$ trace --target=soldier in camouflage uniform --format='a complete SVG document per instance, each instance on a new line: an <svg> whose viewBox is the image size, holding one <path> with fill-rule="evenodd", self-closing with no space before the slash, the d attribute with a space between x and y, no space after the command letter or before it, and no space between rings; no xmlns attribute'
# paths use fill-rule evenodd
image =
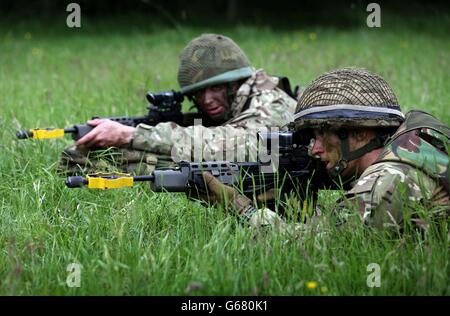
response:
<svg viewBox="0 0 450 316"><path fill-rule="evenodd" d="M256 158L257 132L266 128L281 127L292 121L296 103L295 99L279 88L279 78L268 76L264 70L256 70L251 67L248 59L242 50L229 38L222 35L204 34L190 42L181 53L178 80L182 92L196 105L198 110L209 118L213 123L213 127L206 127L199 124L188 127L182 127L172 122L161 123L154 126L141 124L134 128L108 120L100 119L89 121L90 125L96 126L91 132L76 142L76 145L64 151L60 167L64 170L75 171L106 170L109 164L97 154L94 159L92 148L101 148L114 147L100 153L105 157L111 157L128 172L149 173L157 166L163 166L162 162L184 160L193 161L225 159L239 161ZM136 172L135 166L145 167Z"/></svg>
<svg viewBox="0 0 450 316"><path fill-rule="evenodd" d="M294 122L290 127L300 130L312 129L314 137L310 150L311 154L324 162L330 175L344 180L357 178L352 183L352 188L338 201L335 213L338 225L344 223L346 218L356 210L364 224L380 229L386 228L402 232L407 224L414 227L428 228L430 221L448 218L450 209L449 192L449 166L448 147L450 136L450 129L428 113L417 111L411 111L404 115L401 111L395 94L384 79L363 69L346 68L330 72L318 78L307 88L299 99ZM231 208L256 227L268 225L277 227L285 231L296 231L305 228L303 224L288 224L275 213L268 209L256 209L249 199L236 193L234 189L224 186L208 173L204 173L205 179L216 200L223 201L223 196L226 196ZM426 210L427 214L418 214L419 210Z"/></svg>

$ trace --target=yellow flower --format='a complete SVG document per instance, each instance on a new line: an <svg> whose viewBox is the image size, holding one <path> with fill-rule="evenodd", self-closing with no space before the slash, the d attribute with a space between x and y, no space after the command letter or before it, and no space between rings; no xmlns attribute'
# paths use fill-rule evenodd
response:
<svg viewBox="0 0 450 316"><path fill-rule="evenodd" d="M26 32L24 35L24 37L26 40L30 40L32 37L31 33L30 32Z"/></svg>
<svg viewBox="0 0 450 316"><path fill-rule="evenodd" d="M43 51L42 50L42 49L34 47L33 49L32 47L32 55L38 57L42 56Z"/></svg>
<svg viewBox="0 0 450 316"><path fill-rule="evenodd" d="M317 282L313 281L309 281L311 282L307 282L306 285L308 289L316 289L317 287Z"/></svg>
<svg viewBox="0 0 450 316"><path fill-rule="evenodd" d="M310 32L312 33L309 33L309 37L311 41L312 41L316 40L317 36L318 35L314 32Z"/></svg>
<svg viewBox="0 0 450 316"><path fill-rule="evenodd" d="M328 288L326 286L322 286L320 289L322 293L324 293L328 292Z"/></svg>

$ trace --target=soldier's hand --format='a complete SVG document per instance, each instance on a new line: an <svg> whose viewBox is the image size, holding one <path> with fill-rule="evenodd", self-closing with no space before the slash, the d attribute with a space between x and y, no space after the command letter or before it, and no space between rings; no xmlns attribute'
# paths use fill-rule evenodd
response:
<svg viewBox="0 0 450 316"><path fill-rule="evenodd" d="M277 192L274 188L272 188L263 193L259 194L256 199L257 199L257 201L261 203L265 203L269 202L273 200L277 197L278 193Z"/></svg>
<svg viewBox="0 0 450 316"><path fill-rule="evenodd" d="M248 207L252 205L252 201L245 196L238 193L237 190L222 183L214 177L211 173L207 172L202 172L203 178L207 187L208 193L207 197L204 198L207 202L214 203L218 202L224 205L228 209L229 209L237 214L242 214Z"/></svg>
<svg viewBox="0 0 450 316"><path fill-rule="evenodd" d="M90 125L96 127L86 135L78 140L76 143L77 146L82 145L89 148L96 147L96 148L119 147L126 144L130 143L135 130L135 127L126 126L117 122L106 119L96 119L86 122Z"/></svg>

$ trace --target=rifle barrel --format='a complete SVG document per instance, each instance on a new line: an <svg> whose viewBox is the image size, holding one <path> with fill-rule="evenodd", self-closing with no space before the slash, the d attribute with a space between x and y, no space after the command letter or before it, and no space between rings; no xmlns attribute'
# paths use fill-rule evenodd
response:
<svg viewBox="0 0 450 316"><path fill-rule="evenodd" d="M19 130L16 134L17 138L21 139L25 139L29 138L33 136L33 134L31 130Z"/></svg>
<svg viewBox="0 0 450 316"><path fill-rule="evenodd" d="M65 182L66 186L70 188L75 188L83 186L88 184L88 180L85 178L81 176L70 176L72 177L68 177Z"/></svg>
<svg viewBox="0 0 450 316"><path fill-rule="evenodd" d="M74 127L67 127L69 128L64 128L64 133L76 133L79 131Z"/></svg>
<svg viewBox="0 0 450 316"><path fill-rule="evenodd" d="M68 177L65 181L66 186L70 188L78 188L87 185L91 188L100 189L119 188L121 187L132 186L133 182L152 181L156 180L154 175L137 176L131 177L125 174L105 174L103 175L88 175L86 178L81 176L72 176Z"/></svg>
<svg viewBox="0 0 450 316"><path fill-rule="evenodd" d="M155 176L153 175L147 175L143 176L134 176L133 179L135 182L144 181L148 181L153 182L155 180Z"/></svg>

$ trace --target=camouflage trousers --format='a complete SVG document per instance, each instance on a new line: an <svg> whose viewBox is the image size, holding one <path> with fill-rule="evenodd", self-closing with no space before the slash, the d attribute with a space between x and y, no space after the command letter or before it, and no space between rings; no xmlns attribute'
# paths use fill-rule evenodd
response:
<svg viewBox="0 0 450 316"><path fill-rule="evenodd" d="M80 175L89 173L108 172L120 172L129 173L135 175L149 175L155 168L166 167L171 167L175 165L170 156L158 155L154 153L144 151L113 147L105 149L99 149L95 150L89 149L83 146L72 146L67 148L62 152L58 168L59 171L68 175Z"/></svg>

